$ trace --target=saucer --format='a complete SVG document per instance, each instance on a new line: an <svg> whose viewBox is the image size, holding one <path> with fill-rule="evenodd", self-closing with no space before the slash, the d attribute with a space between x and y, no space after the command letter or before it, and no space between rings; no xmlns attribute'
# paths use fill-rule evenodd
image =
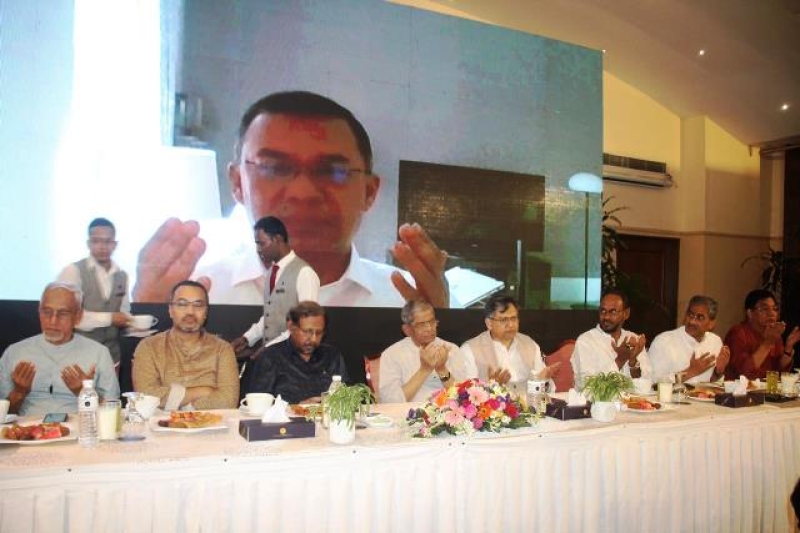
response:
<svg viewBox="0 0 800 533"><path fill-rule="evenodd" d="M158 330L154 329L142 330L138 330L129 328L124 334L124 336L128 337L141 338L145 338L157 333Z"/></svg>
<svg viewBox="0 0 800 533"><path fill-rule="evenodd" d="M253 413L248 409L244 406L240 406L239 408L239 412L244 415L254 417L259 417L263 416L264 412L257 413Z"/></svg>

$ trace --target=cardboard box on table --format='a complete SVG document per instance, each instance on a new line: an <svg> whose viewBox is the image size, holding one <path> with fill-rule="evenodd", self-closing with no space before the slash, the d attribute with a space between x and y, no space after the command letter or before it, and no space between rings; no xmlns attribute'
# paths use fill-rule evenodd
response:
<svg viewBox="0 0 800 533"><path fill-rule="evenodd" d="M295 438L303 438L314 437L316 428L314 420L306 420L303 418L291 418L289 422L283 423L262 423L261 420L253 419L245 419L239 421L239 432L242 437L249 441L276 440Z"/></svg>

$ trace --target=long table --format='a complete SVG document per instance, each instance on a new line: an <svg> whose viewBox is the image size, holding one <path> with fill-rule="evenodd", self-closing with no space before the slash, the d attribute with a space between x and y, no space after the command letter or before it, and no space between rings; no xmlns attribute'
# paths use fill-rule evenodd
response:
<svg viewBox="0 0 800 533"><path fill-rule="evenodd" d="M412 439L401 421L409 405L383 405L378 408L398 421L394 428L358 430L354 445L329 445L324 429L315 438L247 443L237 433L238 411L224 411L228 429L193 436L152 432L145 441L135 443L107 442L94 449L83 449L73 442L36 446L0 445L0 532L76 531L80 532L199 531L404 531L496 531L777 532L794 530L795 519L788 497L800 474L800 408L785 404L733 409L698 403L654 415L621 412L611 425L587 420L564 422L546 418L533 427L495 435L478 434L470 438L440 437L428 440Z"/></svg>

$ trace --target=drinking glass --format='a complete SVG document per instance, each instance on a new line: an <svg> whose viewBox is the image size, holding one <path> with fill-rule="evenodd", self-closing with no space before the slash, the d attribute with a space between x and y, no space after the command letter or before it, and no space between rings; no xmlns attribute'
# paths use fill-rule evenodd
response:
<svg viewBox="0 0 800 533"><path fill-rule="evenodd" d="M779 392L778 388L779 376L779 371L766 371L766 393L772 395L777 395Z"/></svg>
<svg viewBox="0 0 800 533"><path fill-rule="evenodd" d="M136 441L145 439L146 423L144 416L136 409L136 402L142 398L141 393L136 392L124 393L128 400L127 404L127 408L122 422L122 426L119 439L125 441Z"/></svg>
<svg viewBox="0 0 800 533"><path fill-rule="evenodd" d="M683 372L679 372L675 374L675 382L674 387L675 397L673 403L676 404L688 405L689 402L683 401L683 396L686 392L687 389L685 383L684 385L685 373Z"/></svg>

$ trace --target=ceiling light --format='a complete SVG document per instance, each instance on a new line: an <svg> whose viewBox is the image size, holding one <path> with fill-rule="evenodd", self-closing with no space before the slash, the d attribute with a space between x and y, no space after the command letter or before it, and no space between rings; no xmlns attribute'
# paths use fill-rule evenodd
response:
<svg viewBox="0 0 800 533"><path fill-rule="evenodd" d="M780 110L783 111L787 111L790 107L791 106L787 103L785 103L781 105Z"/></svg>
<svg viewBox="0 0 800 533"><path fill-rule="evenodd" d="M601 52L604 54L606 54L607 50L606 49L602 49Z"/></svg>
<svg viewBox="0 0 800 533"><path fill-rule="evenodd" d="M705 49L700 49L698 52L698 56L704 56L706 52Z"/></svg>

